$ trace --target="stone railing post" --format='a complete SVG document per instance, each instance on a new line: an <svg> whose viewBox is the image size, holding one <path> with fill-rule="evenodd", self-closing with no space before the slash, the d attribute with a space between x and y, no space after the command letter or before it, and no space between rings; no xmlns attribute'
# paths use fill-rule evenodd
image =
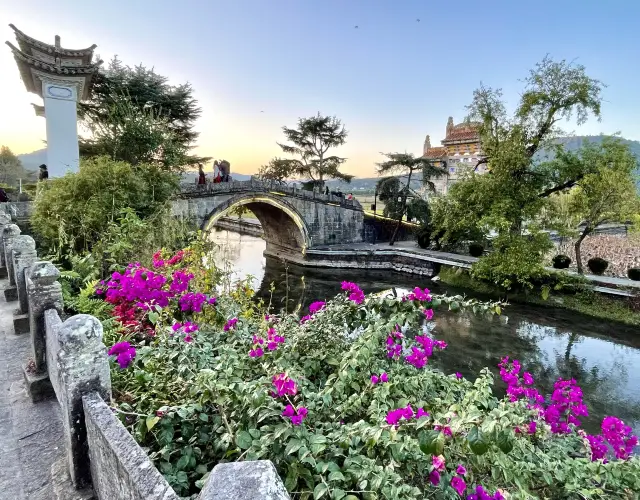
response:
<svg viewBox="0 0 640 500"><path fill-rule="evenodd" d="M12 265L16 286L19 305L18 314L26 315L28 312L28 301L26 285L25 271L38 260L35 246L35 242L31 236L25 235L21 235L13 239L12 248ZM25 316L20 323L20 329L16 320L19 318L14 317L15 334L28 332L28 317ZM22 323L26 323L23 329Z"/></svg>
<svg viewBox="0 0 640 500"><path fill-rule="evenodd" d="M268 460L253 461L224 463L215 466L197 500L291 500L272 462Z"/></svg>
<svg viewBox="0 0 640 500"><path fill-rule="evenodd" d="M11 248L14 238L20 235L21 231L17 225L10 223L3 228L2 237L2 256L9 280L10 285L15 286L15 278L11 264L12 263L11 254ZM18 299L15 293L15 289L9 288L5 290L5 298L9 301Z"/></svg>
<svg viewBox="0 0 640 500"><path fill-rule="evenodd" d="M29 328L31 333L33 364L25 367L25 375L32 400L35 402L51 395L51 384L47 372L45 310L54 309L60 314L63 306L61 285L57 282L60 272L51 262L39 261L32 265L30 269L25 271L25 277L28 301L29 317Z"/></svg>
<svg viewBox="0 0 640 500"><path fill-rule="evenodd" d="M70 478L77 489L85 488L91 484L91 476L87 435L83 405L83 397L93 393L99 394L106 403L111 402L111 389L110 370L106 348L102 341L103 329L99 320L93 316L81 314L71 317L62 324L54 311L47 311L47 324L53 326L48 333L48 355L51 380L58 400L61 406Z"/></svg>
<svg viewBox="0 0 640 500"><path fill-rule="evenodd" d="M3 235L4 229L7 225L11 224L11 218L7 213L2 213L0 216L0 265L5 266L4 255L4 246ZM2 277L6 277L6 269L5 269Z"/></svg>

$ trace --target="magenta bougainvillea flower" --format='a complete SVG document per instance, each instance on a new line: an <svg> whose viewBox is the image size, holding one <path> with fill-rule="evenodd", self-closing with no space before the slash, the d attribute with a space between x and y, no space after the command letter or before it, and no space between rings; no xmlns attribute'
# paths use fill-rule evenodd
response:
<svg viewBox="0 0 640 500"><path fill-rule="evenodd" d="M326 305L326 303L322 301L316 301L309 305L309 312L312 316L313 315L320 311L324 309Z"/></svg>
<svg viewBox="0 0 640 500"><path fill-rule="evenodd" d="M126 369L132 362L136 355L136 349L128 342L125 341L114 344L109 350L107 355L116 357L116 361L121 369Z"/></svg>
<svg viewBox="0 0 640 500"><path fill-rule="evenodd" d="M433 319L434 315L434 313L433 309L427 309L424 311L425 317L426 319L430 321Z"/></svg>
<svg viewBox="0 0 640 500"><path fill-rule="evenodd" d="M293 396L297 394L297 385L294 380L289 377L284 373L273 375L272 382L276 390L271 392L272 397L282 397L286 395Z"/></svg>
<svg viewBox="0 0 640 500"><path fill-rule="evenodd" d="M466 475L467 471L465 467L461 464L459 464L456 469L456 474L463 475L463 476Z"/></svg>
<svg viewBox="0 0 640 500"><path fill-rule="evenodd" d="M293 425L301 425L302 421L307 417L308 413L307 408L303 407L294 408L291 404L288 404L282 412L282 416L290 419Z"/></svg>
<svg viewBox="0 0 640 500"><path fill-rule="evenodd" d="M460 477L458 476L454 476L451 480L451 486L458 494L458 495L462 496L466 489L466 484L464 480Z"/></svg>
<svg viewBox="0 0 640 500"><path fill-rule="evenodd" d="M441 472L445 471L446 462L444 456L440 455L436 456L432 456L432 464L435 469Z"/></svg>
<svg viewBox="0 0 640 500"><path fill-rule="evenodd" d="M341 287L342 290L349 292L348 298L353 302L359 305L363 303L365 298L364 292L359 288L357 284L350 282L343 281Z"/></svg>
<svg viewBox="0 0 640 500"><path fill-rule="evenodd" d="M223 330L226 332L230 331L231 329L235 329L238 322L238 318L232 318L228 320L224 326Z"/></svg>
<svg viewBox="0 0 640 500"><path fill-rule="evenodd" d="M433 486L438 486L440 482L440 473L436 470L432 470L429 476L429 480Z"/></svg>
<svg viewBox="0 0 640 500"><path fill-rule="evenodd" d="M432 299L430 290L426 288L423 290L416 286L412 292L404 296L402 299L403 302L409 301L430 302Z"/></svg>

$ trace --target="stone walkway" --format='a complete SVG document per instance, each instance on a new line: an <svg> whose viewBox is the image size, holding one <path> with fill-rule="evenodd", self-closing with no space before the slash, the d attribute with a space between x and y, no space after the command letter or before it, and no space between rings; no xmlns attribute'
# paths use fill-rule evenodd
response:
<svg viewBox="0 0 640 500"><path fill-rule="evenodd" d="M30 344L29 335L15 336L13 326L13 312L17 306L16 302L7 303L2 292L8 285L8 281L4 278L0 283L0 500L52 500L53 492L50 482L51 465L63 455L63 430L59 406L56 400L50 400L34 404L30 400L23 377L21 365L29 358Z"/></svg>

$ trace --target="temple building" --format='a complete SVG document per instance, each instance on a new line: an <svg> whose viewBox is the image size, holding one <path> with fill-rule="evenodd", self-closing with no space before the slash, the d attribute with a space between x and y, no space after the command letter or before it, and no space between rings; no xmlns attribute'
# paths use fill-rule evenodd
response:
<svg viewBox="0 0 640 500"><path fill-rule="evenodd" d="M93 52L97 45L84 49L76 50L61 48L59 35L55 37L54 46L31 38L10 24L15 34L18 46L6 42L11 49L27 91L34 93L43 98L44 106L33 105L38 116L44 116L46 120L47 152L47 163L50 175L62 175L67 171L78 171L79 155L77 125L77 102L89 98L93 76L98 71L101 61L93 62Z"/></svg>
<svg viewBox="0 0 640 500"><path fill-rule="evenodd" d="M437 179L433 179L436 189L436 193L443 195L448 192L449 187L465 175L475 170L476 173L482 174L486 172L486 165L482 164L476 168L477 163L483 157L482 153L479 132L479 123L467 121L454 125L453 117L449 117L447 122L445 139L441 141L442 146L431 147L430 135L426 136L423 149L423 157L436 160L435 164L446 168L446 174Z"/></svg>

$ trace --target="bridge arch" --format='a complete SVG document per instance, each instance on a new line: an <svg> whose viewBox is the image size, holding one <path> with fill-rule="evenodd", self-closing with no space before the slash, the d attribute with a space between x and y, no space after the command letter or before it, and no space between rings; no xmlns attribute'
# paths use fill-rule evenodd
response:
<svg viewBox="0 0 640 500"><path fill-rule="evenodd" d="M206 233L213 228L218 219L225 215L229 210L239 206L247 206L255 215L261 224L267 245L272 245L305 253L307 248L311 247L311 241L307 225L303 217L294 206L281 197L265 193L246 193L233 196L221 203L205 217L202 228Z"/></svg>

